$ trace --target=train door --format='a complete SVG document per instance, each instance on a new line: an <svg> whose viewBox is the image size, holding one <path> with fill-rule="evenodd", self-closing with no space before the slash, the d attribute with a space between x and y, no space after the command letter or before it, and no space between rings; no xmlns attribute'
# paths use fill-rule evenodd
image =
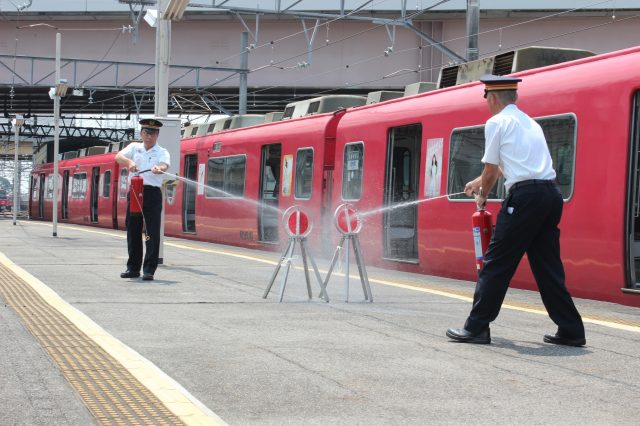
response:
<svg viewBox="0 0 640 426"><path fill-rule="evenodd" d="M626 288L632 290L640 290L640 163L640 91L635 96L633 110L631 136L629 154L629 177L627 198L627 214L626 251L628 254L627 271L628 281Z"/></svg>
<svg viewBox="0 0 640 426"><path fill-rule="evenodd" d="M62 189L61 206L62 210L61 219L66 220L68 219L68 209L69 175L69 170L64 170L63 173Z"/></svg>
<svg viewBox="0 0 640 426"><path fill-rule="evenodd" d="M417 262L418 257L417 246L417 204L410 204L417 199L418 192L421 136L421 124L393 128L389 130L386 163L384 203L385 207L383 220L384 226L384 257L390 259Z"/></svg>
<svg viewBox="0 0 640 426"><path fill-rule="evenodd" d="M278 208L279 202L280 174L281 166L281 144L272 144L262 146L262 153L261 157L259 205L258 210L258 240L262 242L278 242L279 214Z"/></svg>
<svg viewBox="0 0 640 426"><path fill-rule="evenodd" d="M46 179L45 174L40 174L38 192L38 218L43 219L44 217L44 205L45 185Z"/></svg>
<svg viewBox="0 0 640 426"><path fill-rule="evenodd" d="M184 159L184 177L190 181L188 184L183 181L183 203L182 222L183 232L196 233L195 210L196 195L197 185L194 183L197 182L197 155L186 155Z"/></svg>
<svg viewBox="0 0 640 426"><path fill-rule="evenodd" d="M94 167L92 170L91 191L90 200L90 219L92 223L98 223L98 207L99 191L100 169L99 167Z"/></svg>

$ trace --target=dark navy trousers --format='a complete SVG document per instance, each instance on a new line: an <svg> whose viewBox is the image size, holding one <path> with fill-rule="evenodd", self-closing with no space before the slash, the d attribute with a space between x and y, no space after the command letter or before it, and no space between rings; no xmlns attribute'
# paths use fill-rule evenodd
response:
<svg viewBox="0 0 640 426"><path fill-rule="evenodd" d="M563 200L556 184L551 181L519 187L509 193L503 203L497 218L495 229L485 257L484 265L479 275L475 290L473 306L464 328L474 333L484 330L498 315L510 282L522 257L526 253L543 302L550 317L558 327L558 332L563 336L569 338L582 338L585 334L582 320L565 285L565 275L560 255L559 232L558 225L562 216Z"/></svg>
<svg viewBox="0 0 640 426"><path fill-rule="evenodd" d="M162 194L160 188L149 186L145 186L143 190L143 216L131 215L129 208L130 200L128 200L126 218L128 253L127 270L134 272L139 272L142 266L143 274L154 274L157 268L159 255L161 223L162 201ZM146 251L143 263L143 244L142 240L143 226L145 230L147 238L145 243L146 247Z"/></svg>

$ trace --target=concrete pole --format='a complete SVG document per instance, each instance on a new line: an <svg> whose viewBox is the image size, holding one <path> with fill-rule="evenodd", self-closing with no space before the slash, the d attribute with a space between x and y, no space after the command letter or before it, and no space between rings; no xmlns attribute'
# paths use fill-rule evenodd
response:
<svg viewBox="0 0 640 426"><path fill-rule="evenodd" d="M13 204L12 208L13 216L13 225L16 225L18 212L20 208L19 187L19 170L20 166L19 159L19 135L21 124L21 120L17 115L14 123L15 135L14 158L13 188Z"/></svg>
<svg viewBox="0 0 640 426"><path fill-rule="evenodd" d="M479 0L467 0L467 13L466 17L467 37L467 47L466 60L470 61L478 59L479 55L478 41L479 25L479 19L480 9Z"/></svg>
<svg viewBox="0 0 640 426"><path fill-rule="evenodd" d="M156 75L155 98L155 113L156 117L167 117L168 111L168 93L169 71L170 43L170 39L171 21L164 19L164 13L168 4L168 0L158 0L158 21L156 29Z"/></svg>
<svg viewBox="0 0 640 426"><path fill-rule="evenodd" d="M239 97L239 114L247 114L247 87L248 73L249 72L245 71L240 72ZM249 53L248 49L248 32L241 32L241 53L240 68L244 70L248 69L248 57Z"/></svg>
<svg viewBox="0 0 640 426"><path fill-rule="evenodd" d="M168 93L169 71L170 45L170 37L171 21L163 18L168 4L168 0L158 0L158 22L156 30L156 75L155 98L155 116L160 118L168 116ZM163 265L164 249L165 217L164 207L165 201L165 188L163 184L162 189L162 206L159 255L158 263ZM179 164L179 159L170 158L173 164Z"/></svg>
<svg viewBox="0 0 640 426"><path fill-rule="evenodd" d="M52 236L57 238L58 205L58 164L59 142L59 129L60 107L60 97L57 92L57 87L60 82L60 69L61 47L61 33L56 33L56 53L54 90L56 90L56 94L54 96L54 150L53 191L52 228Z"/></svg>

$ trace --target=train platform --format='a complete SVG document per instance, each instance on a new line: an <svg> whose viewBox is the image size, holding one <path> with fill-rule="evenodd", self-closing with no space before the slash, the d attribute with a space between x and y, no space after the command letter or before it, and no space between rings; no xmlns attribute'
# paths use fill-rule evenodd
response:
<svg viewBox="0 0 640 426"><path fill-rule="evenodd" d="M125 232L81 226L58 225L58 237L52 237L52 224L0 217L0 383L0 425L166 424L293 425L554 424L637 425L640 421L640 309L576 298L587 332L587 346L579 348L543 344L543 334L556 331L536 292L510 289L500 316L491 326L492 345L457 344L444 337L447 327L461 327L470 308L474 283L367 267L374 303L365 302L354 263L351 272L349 303L345 303L344 277L337 270L328 285L329 304L317 298L319 288L312 276L314 299L308 302L301 258L294 258L282 304L277 301L281 275L268 298L261 298L281 254L170 238L165 239L164 260L153 281L119 278L126 261ZM317 260L323 278L327 271L327 260Z"/></svg>

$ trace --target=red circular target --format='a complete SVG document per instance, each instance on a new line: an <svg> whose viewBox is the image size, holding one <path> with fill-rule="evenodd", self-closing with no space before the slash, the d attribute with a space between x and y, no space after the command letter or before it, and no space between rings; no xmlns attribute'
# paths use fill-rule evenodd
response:
<svg viewBox="0 0 640 426"><path fill-rule="evenodd" d="M311 231L312 226L308 215L298 206L293 206L284 211L283 220L287 234L293 237L307 236Z"/></svg>
<svg viewBox="0 0 640 426"><path fill-rule="evenodd" d="M359 214L357 212L350 204L341 204L336 210L334 214L335 225L339 232L347 235L360 233L362 226L362 221Z"/></svg>

